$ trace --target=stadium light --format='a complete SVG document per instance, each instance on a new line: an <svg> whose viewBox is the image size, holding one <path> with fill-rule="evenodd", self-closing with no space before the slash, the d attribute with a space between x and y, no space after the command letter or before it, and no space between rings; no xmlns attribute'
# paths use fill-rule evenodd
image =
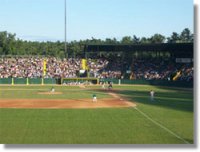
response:
<svg viewBox="0 0 200 152"><path fill-rule="evenodd" d="M66 0L64 0L64 3L65 7L64 5L65 9L64 14L65 12L64 16L65 24L64 22L65 26L64 24L65 32L65 58L68 58L67 49L67 42L66 41L67 37L66 32L67 32L66 27Z"/></svg>

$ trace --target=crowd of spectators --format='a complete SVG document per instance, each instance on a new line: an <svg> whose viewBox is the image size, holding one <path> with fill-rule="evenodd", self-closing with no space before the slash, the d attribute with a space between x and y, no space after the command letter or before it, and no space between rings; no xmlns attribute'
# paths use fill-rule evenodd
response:
<svg viewBox="0 0 200 152"><path fill-rule="evenodd" d="M88 68L89 69L91 74L93 74L94 77L99 77L100 74L102 70L106 68L107 67L109 62L107 62L109 61L103 58L95 59L88 58L90 59L87 60Z"/></svg>
<svg viewBox="0 0 200 152"><path fill-rule="evenodd" d="M177 79L179 80L188 81L192 81L193 79L194 69L192 65L190 64L184 64L186 65L182 66L181 71L180 69L181 74L179 78Z"/></svg>
<svg viewBox="0 0 200 152"><path fill-rule="evenodd" d="M66 59L60 59L52 57L50 58L32 57L28 58L24 58L18 57L20 58L1 58L0 61L0 78L16 77L21 78L34 78L43 77L43 67L44 60L46 60L46 74L44 77L47 78L66 77L76 77L76 71L80 69L80 59L75 59L69 58L68 60Z"/></svg>
<svg viewBox="0 0 200 152"><path fill-rule="evenodd" d="M134 78L137 79L150 79L148 80L155 79L163 79L167 77L170 73L172 71L176 70L174 66L169 63L167 65L164 61L156 60L157 61L149 60L145 60L139 59L141 60L134 60L133 64L132 65L132 70L134 74Z"/></svg>
<svg viewBox="0 0 200 152"><path fill-rule="evenodd" d="M116 55L113 55L106 59L107 61L107 65L101 70L100 71L99 76L98 74L98 78L121 78L122 74L122 62L123 64L122 58Z"/></svg>
<svg viewBox="0 0 200 152"><path fill-rule="evenodd" d="M56 78L54 77L63 78L70 78L77 77L77 71L81 70L80 69L81 60L79 59L78 59L71 58L67 59L51 58L47 58L46 61L47 59L47 67L46 76L44 77Z"/></svg>
<svg viewBox="0 0 200 152"><path fill-rule="evenodd" d="M155 60L149 59L148 61L147 59L145 60L139 59L141 60L134 60L132 64L132 68L133 76L134 79L138 79L155 80L153 79L160 80L172 80L176 73L180 71L180 76L176 79L180 80L184 80L189 81L193 79L193 67L191 63L185 64L187 63L178 63L167 60L163 60L159 59Z"/></svg>
<svg viewBox="0 0 200 152"><path fill-rule="evenodd" d="M44 60L46 60L46 73L45 78L73 78L78 76L78 73L82 68L81 58L73 58L63 59L52 57L45 58L37 57L18 57L12 58L14 57L10 58L0 58L0 78L18 77L19 78L39 78L43 77L43 68ZM106 67L108 63L108 61L104 59L95 59L97 60L88 59L88 67L91 73L95 74L97 78L99 74L98 72Z"/></svg>
<svg viewBox="0 0 200 152"><path fill-rule="evenodd" d="M14 57L8 58L0 58L0 78L18 77L19 78L40 78L44 76L46 78L72 78L80 76L78 73L82 68L81 58L73 58L63 59L52 57L45 58L39 57ZM143 60L139 59L137 60L133 60L131 67L132 79L144 79L148 80L157 79L163 80L164 79L168 80L172 80L173 76L180 71L180 76L176 79L180 80L189 81L193 80L193 65L190 63L186 64L180 63L176 63L171 61L156 59L158 60L147 59ZM123 62L122 58L116 56L111 58L106 58L88 59L87 64L88 70L92 76L99 78L122 78L124 73L122 71L123 66ZM46 59L46 76L43 75L43 63Z"/></svg>
<svg viewBox="0 0 200 152"><path fill-rule="evenodd" d="M42 64L41 59L37 58L5 58L1 58L0 61L0 78L18 77L20 78L33 77L40 77L42 73Z"/></svg>

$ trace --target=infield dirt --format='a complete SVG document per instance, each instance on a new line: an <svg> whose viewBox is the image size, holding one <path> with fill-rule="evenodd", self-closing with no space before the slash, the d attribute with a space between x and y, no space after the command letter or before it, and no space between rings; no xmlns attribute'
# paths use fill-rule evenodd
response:
<svg viewBox="0 0 200 152"><path fill-rule="evenodd" d="M80 108L112 108L127 107L136 106L136 104L132 102L130 102L126 100L121 98L121 97L114 93L109 93L112 97L113 98L108 98L98 99L98 101L96 102L92 102L92 99L78 99L74 100L70 99L4 99L0 100L0 108L28 108L53 109L61 109Z"/></svg>

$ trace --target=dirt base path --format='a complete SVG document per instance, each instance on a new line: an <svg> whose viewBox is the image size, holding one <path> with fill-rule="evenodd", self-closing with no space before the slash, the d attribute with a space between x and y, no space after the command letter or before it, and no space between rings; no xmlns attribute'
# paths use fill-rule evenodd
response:
<svg viewBox="0 0 200 152"><path fill-rule="evenodd" d="M112 98L108 98L98 99L98 101L96 102L92 102L92 99L78 99L74 100L70 99L1 99L0 102L0 108L31 108L50 109L61 109L80 108L110 108L129 107L133 106L132 107L136 106L136 104L132 102L130 102L120 97L120 96L113 92L108 92L108 94L112 96Z"/></svg>
<svg viewBox="0 0 200 152"><path fill-rule="evenodd" d="M108 99L100 99L96 102L91 102L93 101L89 99L73 100L67 100L49 99L9 99L1 100L0 103L0 108L43 108L50 108L54 109L59 108L59 109L66 108L110 108L125 107L136 106L134 103L121 100L112 99L106 98Z"/></svg>

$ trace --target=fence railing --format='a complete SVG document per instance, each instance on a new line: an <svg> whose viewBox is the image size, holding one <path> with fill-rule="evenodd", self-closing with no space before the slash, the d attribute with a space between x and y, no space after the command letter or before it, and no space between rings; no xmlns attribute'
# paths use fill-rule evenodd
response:
<svg viewBox="0 0 200 152"><path fill-rule="evenodd" d="M56 79L52 78L0 78L0 84L15 85L19 84L24 85L36 84L40 85L49 84L57 84L56 81Z"/></svg>
<svg viewBox="0 0 200 152"><path fill-rule="evenodd" d="M160 80L149 80L141 79L137 80L121 79L122 80L116 79L101 79L98 81L103 82L101 81L105 82L106 80L106 82L110 81L114 83L112 84L135 84L152 85L167 86L176 87L191 88L193 87L193 81L176 81Z"/></svg>
<svg viewBox="0 0 200 152"><path fill-rule="evenodd" d="M189 81L177 81L159 80L138 80L120 79L122 80L117 79L113 79L109 78L111 79L99 79L98 82L106 82L110 81L114 84L138 84L155 85L166 86L179 87L192 88L193 86L193 81L187 82ZM26 85L35 84L39 85L52 84L60 84L58 80L59 79L51 78L0 78L0 85L3 84L10 85L15 85L19 84ZM66 80L68 80L67 78Z"/></svg>

